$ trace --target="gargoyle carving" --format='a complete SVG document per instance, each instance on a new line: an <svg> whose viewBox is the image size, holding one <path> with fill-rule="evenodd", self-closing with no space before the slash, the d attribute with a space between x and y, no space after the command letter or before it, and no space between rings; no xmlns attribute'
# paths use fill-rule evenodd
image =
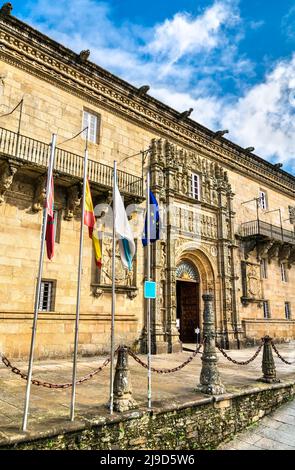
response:
<svg viewBox="0 0 295 470"><path fill-rule="evenodd" d="M44 176L40 176L37 180L35 191L34 199L32 207L33 212L38 212L42 210L44 207L44 203L46 199L46 182L47 180L46 175L42 175Z"/></svg>
<svg viewBox="0 0 295 470"><path fill-rule="evenodd" d="M90 50L84 50L80 52L79 57L79 61L84 64L89 58L90 54Z"/></svg>
<svg viewBox="0 0 295 470"><path fill-rule="evenodd" d="M79 207L81 200L81 193L80 189L78 185L74 185L67 189L67 205L64 218L66 220L72 220L74 216L75 210Z"/></svg>
<svg viewBox="0 0 295 470"><path fill-rule="evenodd" d="M17 172L18 166L8 162L4 162L0 168L0 204L4 203L5 198L5 194L7 190L11 187L15 173Z"/></svg>
<svg viewBox="0 0 295 470"><path fill-rule="evenodd" d="M4 3L0 10L0 14L5 15L10 15L12 10L13 10L13 7L11 3L7 2L8 3Z"/></svg>
<svg viewBox="0 0 295 470"><path fill-rule="evenodd" d="M283 244L280 248L278 253L279 263L281 263L285 261L289 258L292 248L292 246L287 244Z"/></svg>

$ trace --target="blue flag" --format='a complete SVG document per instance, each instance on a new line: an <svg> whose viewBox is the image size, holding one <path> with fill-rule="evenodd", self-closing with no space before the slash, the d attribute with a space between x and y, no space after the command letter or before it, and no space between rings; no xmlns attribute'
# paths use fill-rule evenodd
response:
<svg viewBox="0 0 295 470"><path fill-rule="evenodd" d="M159 206L157 200L151 190L150 192L149 202L150 206L150 243L152 243L160 239L160 225ZM143 246L147 246L147 215L146 213L145 221L143 238L142 239Z"/></svg>

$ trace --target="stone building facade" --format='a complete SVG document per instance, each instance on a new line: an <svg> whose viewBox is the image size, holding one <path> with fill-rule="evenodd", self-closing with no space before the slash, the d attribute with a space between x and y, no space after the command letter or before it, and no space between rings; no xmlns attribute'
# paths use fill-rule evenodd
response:
<svg viewBox="0 0 295 470"><path fill-rule="evenodd" d="M144 172L148 164L151 174L151 186L163 212L163 234L161 240L152 245L152 274L157 284L157 298L152 305L153 353L179 351L183 343L195 342L195 328L201 328L202 293L209 291L214 294L218 338L225 346L240 347L253 343L266 333L279 340L295 338L295 200L295 177L198 123L151 97L144 87L138 89L92 63L87 51L77 54L50 39L12 16L10 8L3 8L0 16L0 175L0 350L13 357L27 357L31 334L49 146L52 132L58 135L55 169L56 254L52 261L45 260L36 348L36 355L40 357L69 356L73 348L79 243L81 188L85 141L82 136L69 140L82 129L85 122L91 123L93 133L89 147L89 179L95 204L109 203L111 195L113 161L118 160L119 186L126 205L136 204L137 209L131 214L132 224L142 216L144 205ZM95 354L109 349L111 298L111 240L103 219L98 222L102 238L103 265L100 272L95 266L91 241L85 236L84 245L80 331L80 353ZM117 288L116 339L144 350L146 336L143 285L145 274L145 254L139 238L132 273L123 269L117 256ZM22 105L7 115L22 100Z"/></svg>

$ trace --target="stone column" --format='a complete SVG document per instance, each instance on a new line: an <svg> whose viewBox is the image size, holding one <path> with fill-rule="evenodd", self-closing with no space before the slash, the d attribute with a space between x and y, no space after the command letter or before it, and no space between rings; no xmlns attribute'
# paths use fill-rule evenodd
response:
<svg viewBox="0 0 295 470"><path fill-rule="evenodd" d="M272 338L268 336L266 336L262 339L264 339L263 353L262 366L263 376L260 380L267 383L273 383L280 382L280 380L276 378L276 370L272 352L272 346L271 344Z"/></svg>
<svg viewBox="0 0 295 470"><path fill-rule="evenodd" d="M168 352L178 352L182 350L182 346L179 337L179 332L176 326L176 271L175 248L175 231L174 210L175 190L176 168L176 160L173 147L170 143L166 141L165 146L166 168L165 167L166 177L166 201L167 215L167 233L166 268L166 277L167 281L166 286L166 318L168 348Z"/></svg>
<svg viewBox="0 0 295 470"><path fill-rule="evenodd" d="M162 260L162 253L161 240L151 244L151 267L152 279L157 283L157 298L151 302L152 336L152 354L167 353L167 344L165 336L164 320L163 315L163 299L161 282ZM153 139L151 149L150 167L151 181L151 189L158 202L160 209L163 202L162 194L164 185L163 163L164 164L163 143L160 139L157 142Z"/></svg>
<svg viewBox="0 0 295 470"><path fill-rule="evenodd" d="M114 379L114 411L121 412L127 411L133 409L137 407L136 401L132 398L132 388L130 374L128 364L128 348L125 346L121 346L118 351L118 355L115 374Z"/></svg>
<svg viewBox="0 0 295 470"><path fill-rule="evenodd" d="M202 367L200 377L200 382L198 385L196 390L206 394L217 395L225 393L225 389L220 378L217 366L217 356L215 342L215 319L213 307L213 295L207 293L202 296L204 303L203 328L204 348L202 358Z"/></svg>

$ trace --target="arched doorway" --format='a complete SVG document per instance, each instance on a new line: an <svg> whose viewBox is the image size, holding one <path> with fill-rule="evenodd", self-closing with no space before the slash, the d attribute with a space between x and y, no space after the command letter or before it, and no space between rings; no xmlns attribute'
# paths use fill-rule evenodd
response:
<svg viewBox="0 0 295 470"><path fill-rule="evenodd" d="M188 260L182 260L178 265L176 269L176 286L177 308L177 324L180 334L180 340L184 343L195 343L197 339L195 330L200 327L200 276L198 271L194 264Z"/></svg>

